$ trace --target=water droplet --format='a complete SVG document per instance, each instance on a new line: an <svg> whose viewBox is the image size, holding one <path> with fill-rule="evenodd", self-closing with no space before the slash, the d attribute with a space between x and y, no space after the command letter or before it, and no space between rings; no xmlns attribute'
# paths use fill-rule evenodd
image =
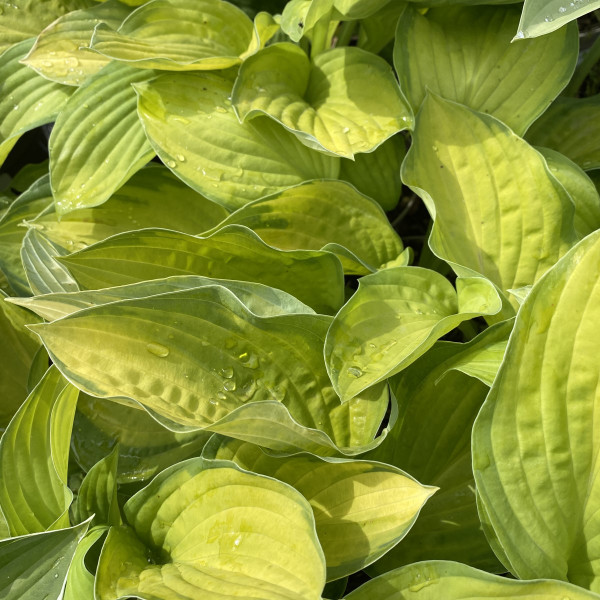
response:
<svg viewBox="0 0 600 600"><path fill-rule="evenodd" d="M43 66L48 68L53 66L51 61L43 61L42 64Z"/></svg>
<svg viewBox="0 0 600 600"><path fill-rule="evenodd" d="M348 127L344 127L342 130L343 133L346 134L350 131L350 128Z"/></svg>
<svg viewBox="0 0 600 600"><path fill-rule="evenodd" d="M558 8L558 12L561 13L565 13L567 10L567 8L562 6Z"/></svg>
<svg viewBox="0 0 600 600"><path fill-rule="evenodd" d="M19 105L17 104L16 103L13 107L13 110L17 110L19 109Z"/></svg>
<svg viewBox="0 0 600 600"><path fill-rule="evenodd" d="M77 58L73 57L69 57L64 60L65 64L70 67L75 67L79 65L79 62Z"/></svg>
<svg viewBox="0 0 600 600"><path fill-rule="evenodd" d="M226 394L222 392L218 392L217 395L218 398L222 400L226 400L227 398Z"/></svg>
<svg viewBox="0 0 600 600"><path fill-rule="evenodd" d="M176 166L176 162L173 160L166 160L166 165L171 168L175 168Z"/></svg>
<svg viewBox="0 0 600 600"><path fill-rule="evenodd" d="M58 579L59 576L58 573L55 573L54 576L55 579Z"/></svg>
<svg viewBox="0 0 600 600"><path fill-rule="evenodd" d="M545 22L549 22L548 23L553 21L553 18L550 16L546 16L544 20Z"/></svg>
<svg viewBox="0 0 600 600"><path fill-rule="evenodd" d="M181 162L185 162L186 159L184 155L180 154L178 154L176 158Z"/></svg>
<svg viewBox="0 0 600 600"><path fill-rule="evenodd" d="M433 144L432 148L434 152L437 152L438 151L438 147L434 145Z"/></svg>
<svg viewBox="0 0 600 600"><path fill-rule="evenodd" d="M524 39L525 39L526 36L524 32L522 31L518 31L516 35L514 37L515 40Z"/></svg>
<svg viewBox="0 0 600 600"><path fill-rule="evenodd" d="M219 113L226 113L228 112L227 109L221 106L217 106L215 110Z"/></svg>
<svg viewBox="0 0 600 600"><path fill-rule="evenodd" d="M235 391L236 387L236 382L232 380L226 380L223 385L223 388L227 391Z"/></svg>
<svg viewBox="0 0 600 600"><path fill-rule="evenodd" d="M257 356L253 354L247 352L243 352L245 353L240 354L238 358L242 362L243 366L252 369L258 368L259 364L259 360Z"/></svg>
<svg viewBox="0 0 600 600"><path fill-rule="evenodd" d="M162 358L168 356L170 351L168 347L158 343L152 342L147 344L146 343L146 348L150 353Z"/></svg>
<svg viewBox="0 0 600 600"><path fill-rule="evenodd" d="M348 375L355 378L359 378L363 376L363 372L360 368L356 367L349 367L347 370Z"/></svg>
<svg viewBox="0 0 600 600"><path fill-rule="evenodd" d="M84 109L88 109L89 107L90 106L86 103L84 103L83 106Z"/></svg>
<svg viewBox="0 0 600 600"><path fill-rule="evenodd" d="M232 378L234 373L233 368L229 367L228 367L221 369L219 372L220 375L225 378L230 379Z"/></svg>

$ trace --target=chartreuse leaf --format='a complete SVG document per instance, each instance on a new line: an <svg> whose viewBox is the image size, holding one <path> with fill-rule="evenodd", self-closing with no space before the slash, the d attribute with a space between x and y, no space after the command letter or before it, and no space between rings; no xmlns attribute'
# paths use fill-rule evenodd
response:
<svg viewBox="0 0 600 600"><path fill-rule="evenodd" d="M323 23L326 28L332 15L334 0L289 0L283 9L280 22L281 28L289 37L293 42L299 42L304 35L312 33L317 24L321 25Z"/></svg>
<svg viewBox="0 0 600 600"><path fill-rule="evenodd" d="M232 78L228 75L211 73L164 74L149 83L135 85L138 95L138 112L148 138L161 159L174 173L194 189L233 211L249 202L312 179L336 179L339 173L339 159L312 151L271 119L262 116L240 124L231 106Z"/></svg>
<svg viewBox="0 0 600 600"><path fill-rule="evenodd" d="M225 280L196 276L177 276L158 280L146 281L134 284L89 291L50 294L28 298L8 298L8 302L20 305L50 321L72 314L82 309L109 303L114 301L146 297L173 291L219 285L228 289L252 312L260 316L272 316L280 314L301 313L315 314L313 310L285 292L265 285L243 281Z"/></svg>
<svg viewBox="0 0 600 600"><path fill-rule="evenodd" d="M49 529L56 529L69 524L67 511L72 499L72 494L66 484L69 446L78 390L66 381L55 367L51 367L15 415L0 440L0 507L13 536L23 535Z"/></svg>
<svg viewBox="0 0 600 600"><path fill-rule="evenodd" d="M127 62L136 67L177 71L194 70L219 70L229 68L241 63L245 55L253 52L254 30L252 22L242 10L230 3L220 0L151 0L133 12L116 31L103 24L96 26L91 42L91 49L111 59Z"/></svg>
<svg viewBox="0 0 600 600"><path fill-rule="evenodd" d="M477 419L473 431L473 466L478 489L491 525L514 573L521 578L546 577L570 581L596 592L600 591L597 536L600 513L598 509L598 472L595 458L599 442L595 425L600 400L596 357L599 337L600 286L598 275L600 260L600 231L587 237L567 254L532 290L520 308L508 346L505 360Z"/></svg>
<svg viewBox="0 0 600 600"><path fill-rule="evenodd" d="M12 538L0 541L0 597L10 600L48 599L53 600L60 598L70 564L79 543L87 531L89 523L85 522L74 527Z"/></svg>
<svg viewBox="0 0 600 600"><path fill-rule="evenodd" d="M554 177L563 185L569 194L575 206L574 225L577 234L582 238L600 228L600 196L593 181L580 167L563 155L548 148L537 148L544 156Z"/></svg>
<svg viewBox="0 0 600 600"><path fill-rule="evenodd" d="M544 36L560 28L581 16L600 8L600 0L576 0L568 2L564 0L525 0L516 38L520 39L530 37Z"/></svg>
<svg viewBox="0 0 600 600"><path fill-rule="evenodd" d="M518 581L484 572L459 563L446 561L429 561L402 567L369 581L346 596L346 600L432 600L437 598L447 600L498 600L502 599L537 600L541 598L549 600L597 600L597 595L570 584L551 580Z"/></svg>
<svg viewBox="0 0 600 600"><path fill-rule="evenodd" d="M358 290L337 314L328 332L325 347L325 360L334 388L344 403L371 386L399 372L424 353L441 337L456 327L463 321L479 316L496 314L501 309L501 300L491 284L483 278L458 278L456 291L448 280L436 272L418 267L395 267L361 278Z"/></svg>
<svg viewBox="0 0 600 600"><path fill-rule="evenodd" d="M384 464L371 461L325 458L306 455L278 458L265 454L259 446L215 435L204 449L203 457L233 461L245 470L266 475L287 483L299 491L311 504L315 517L316 529L326 560L328 581L335 580L355 572L373 562L400 541L410 529L423 505L436 490L420 484L401 470Z"/></svg>
<svg viewBox="0 0 600 600"><path fill-rule="evenodd" d="M573 226L574 207L569 195L552 174L544 158L497 119L431 94L426 99L419 114L411 148L403 165L403 181L424 199L435 221L429 243L432 250L439 257L451 263L458 272L477 272L489 279L502 291L530 285L539 279L578 239Z"/></svg>
<svg viewBox="0 0 600 600"><path fill-rule="evenodd" d="M399 401L399 422L379 447L367 456L372 459L405 469L420 480L439 487L439 491L428 501L412 529L401 543L370 567L369 573L378 575L404 564L433 559L454 559L482 569L499 572L503 569L494 555L481 529L476 504L475 487L471 463L470 433L472 424L488 391L488 386L473 377L481 379L482 363L487 364L486 372L497 370L502 357L494 357L494 350L497 345L506 343L513 322L502 322L491 327L467 344L440 342L405 370L391 380L391 387ZM472 366L471 378L464 374Z"/></svg>
<svg viewBox="0 0 600 600"><path fill-rule="evenodd" d="M91 525L120 525L122 521L117 499L117 468L119 456L119 450L118 445L113 448L111 453L93 466L86 475L79 489L78 495L72 510L73 517L76 522L82 522L92 517Z"/></svg>
<svg viewBox="0 0 600 600"><path fill-rule="evenodd" d="M34 40L25 40L4 51L0 57L0 163L1 165L21 134L36 127L53 121L68 99L72 90L43 78L20 62L32 46ZM2 15L0 15L0 32L2 27Z"/></svg>
<svg viewBox="0 0 600 600"><path fill-rule="evenodd" d="M402 186L400 175L400 168L406 153L405 140L399 135L395 135L370 153L356 155L354 160L345 159L341 161L339 178L352 184L362 193L379 203L386 212L395 208L400 198Z"/></svg>
<svg viewBox="0 0 600 600"><path fill-rule="evenodd" d="M64 600L94 600L94 586L95 576L89 571L84 562L88 552L108 531L108 526L98 526L89 530L78 545L75 551L67 577L66 585L64 593Z"/></svg>
<svg viewBox="0 0 600 600"><path fill-rule="evenodd" d="M38 215L29 225L39 230L53 242L70 251L78 250L116 234L131 230L158 226L186 233L195 234L208 229L222 221L229 214L222 206L208 200L187 186L163 166L151 163L136 173L106 202L98 207L78 209L61 216L51 211L46 211Z"/></svg>
<svg viewBox="0 0 600 600"><path fill-rule="evenodd" d="M19 42L36 36L48 25L61 16L72 11L89 7L95 3L90 0L45 0L41 2L37 0L11 0L11 2L3 2L0 17L0 52Z"/></svg>
<svg viewBox="0 0 600 600"><path fill-rule="evenodd" d="M407 4L406 2L397 1L393 2L390 1L378 11L370 16L360 21L358 35L358 46L364 50L378 54L394 40L398 20L401 16Z"/></svg>
<svg viewBox="0 0 600 600"><path fill-rule="evenodd" d="M249 311L231 292L218 285L201 288L112 303L84 310L48 324L31 326L43 339L55 364L84 391L100 397L122 397L134 399L176 427L183 425L197 430L204 428L249 441L260 439L261 444L277 449L296 448L333 452L337 447L355 449L371 444L387 408L388 399L386 386L378 386L352 403L342 405L331 387L322 357L322 348L331 317L311 314L286 314L262 318Z"/></svg>
<svg viewBox="0 0 600 600"><path fill-rule="evenodd" d="M263 114L270 116L294 134L307 146L347 158L353 158L356 153L372 151L392 135L408 127L412 122L412 115L401 93L391 68L384 59L355 47L341 47L322 52L312 62L300 47L292 43L284 42L267 47L245 61L242 65L233 89L232 102L241 121ZM378 89L378 94L372 94L371 89Z"/></svg>
<svg viewBox="0 0 600 600"><path fill-rule="evenodd" d="M365 19L384 7L391 1L389 0L334 0L334 8L344 20L350 20Z"/></svg>
<svg viewBox="0 0 600 600"><path fill-rule="evenodd" d="M338 255L346 273L365 274L398 257L404 249L400 238L390 225L386 215L377 203L357 191L349 184L339 181L313 181L283 191L270 197L252 202L239 209L225 219L217 226L216 230L230 224L243 225L256 232L265 243L284 250L306 249L311 250L327 249L335 253L338 245L352 253L356 258L348 258L346 253Z"/></svg>
<svg viewBox="0 0 600 600"><path fill-rule="evenodd" d="M558 97L550 107L533 125L527 135L528 141L533 145L551 148L566 156L585 170L596 169L600 167L600 145L598 141L600 133L600 94L586 98Z"/></svg>
<svg viewBox="0 0 600 600"><path fill-rule="evenodd" d="M328 252L299 250L295 251L281 251L268 246L255 234L245 227L231 225L207 237L196 237L173 231L150 229L118 235L61 259L80 285L87 289L96 289L186 274L262 283L285 291L319 312L331 313L337 311L343 303L343 273L338 257Z"/></svg>
<svg viewBox="0 0 600 600"><path fill-rule="evenodd" d="M148 479L165 468L181 460L186 459L200 451L210 435L209 433L175 433L163 427L145 411L141 407L135 408L107 400L91 397L81 392L73 427L72 449L74 458L84 470L88 471L118 444L119 455L116 476L117 483L126 483Z"/></svg>
<svg viewBox="0 0 600 600"><path fill-rule="evenodd" d="M29 295L31 291L20 257L20 249L27 230L23 225L24 221L34 218L52 203L52 198L48 176L44 176L37 181L15 201L11 205L0 219L0 269L6 277L14 292L21 295Z"/></svg>
<svg viewBox="0 0 600 600"><path fill-rule="evenodd" d="M67 251L49 240L46 236L36 229L30 229L23 239L21 250L21 260L31 289L34 294L45 294L63 292L73 292L79 289L77 284L65 266L57 261L55 257L67 254Z"/></svg>
<svg viewBox="0 0 600 600"><path fill-rule="evenodd" d="M59 214L65 214L77 208L96 206L104 202L134 173L150 160L154 154L146 138L136 113L136 96L130 84L147 80L155 75L153 71L137 69L117 63L107 65L83 84L71 97L55 123L49 142L51 183L56 210Z"/></svg>
<svg viewBox="0 0 600 600"><path fill-rule="evenodd" d="M325 561L315 530L315 521L309 503L292 487L268 477L243 471L230 461L207 461L198 457L181 463L164 471L126 503L124 512L131 527L112 528L102 550L97 573L95 593L98 600L111 600L132 595L145 599L182 600L193 597L215 597L219 595L267 600L319 600L325 581Z"/></svg>
<svg viewBox="0 0 600 600"><path fill-rule="evenodd" d="M2 342L0 346L0 397L2 401L0 405L0 434L4 431L12 417L28 395L28 379L36 354L41 347L37 340L33 339L25 328L25 324L39 321L36 317L30 313L6 302L4 293L0 292L0 338Z"/></svg>
<svg viewBox="0 0 600 600"><path fill-rule="evenodd" d="M475 7L452 6L430 10L424 15L414 8L407 8L398 24L394 54L394 61L400 80L400 84L415 113L423 101L428 90L445 98L466 105L475 110L495 116L521 136L568 83L573 73L578 57L578 41L577 26L573 24L551 35L538 39L511 44L520 15L520 6Z"/></svg>
<svg viewBox="0 0 600 600"><path fill-rule="evenodd" d="M106 65L111 60L87 49L95 26L99 23L105 23L116 29L129 13L129 9L117 0L109 1L63 15L43 31L37 38L33 47L22 62L41 74L45 78L62 84L78 86Z"/></svg>

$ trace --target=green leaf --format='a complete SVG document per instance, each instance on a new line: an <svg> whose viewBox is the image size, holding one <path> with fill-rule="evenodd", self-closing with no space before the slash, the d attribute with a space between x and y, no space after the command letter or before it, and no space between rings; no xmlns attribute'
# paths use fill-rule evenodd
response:
<svg viewBox="0 0 600 600"><path fill-rule="evenodd" d="M88 49L91 36L95 26L99 23L105 23L116 29L131 11L121 3L115 0L110 0L101 4L68 13L55 21L38 36L33 47L22 62L41 74L45 78L62 84L79 86L106 65L110 60Z"/></svg>
<svg viewBox="0 0 600 600"><path fill-rule="evenodd" d="M402 95L390 66L381 58L355 47L335 48L319 54L312 62L299 46L285 42L267 47L245 61L241 67L233 89L232 100L236 112L242 121L262 114L270 116L294 134L305 146L348 158L360 152L371 152L394 134L410 126L413 117ZM370 92L377 88L376 96Z"/></svg>
<svg viewBox="0 0 600 600"><path fill-rule="evenodd" d="M403 13L407 4L406 2L396 1L390 1L378 11L367 18L360 21L358 37L358 46L364 50L378 54L394 40L397 24Z"/></svg>
<svg viewBox="0 0 600 600"><path fill-rule="evenodd" d="M581 16L600 8L600 0L580 0L568 3L562 0L525 0L516 38L520 39L531 37L544 36L560 28Z"/></svg>
<svg viewBox="0 0 600 600"><path fill-rule="evenodd" d="M600 591L597 537L600 515L598 508L598 480L595 459L599 443L593 427L600 402L596 357L600 336L600 286L598 276L600 257L600 231L585 238L536 284L520 308L503 364L473 428L473 465L477 487L491 526L510 564L510 570L520 578L549 578L567 580L596 592Z"/></svg>
<svg viewBox="0 0 600 600"><path fill-rule="evenodd" d="M400 198L402 187L400 176L400 168L406 153L405 141L399 134L389 139L372 152L355 156L354 160L345 159L341 161L339 179L349 182L357 188L360 192L378 202L385 211L392 211L396 206Z"/></svg>
<svg viewBox="0 0 600 600"><path fill-rule="evenodd" d="M90 0L13 0L2 3L2 14L0 14L0 52L21 41L37 36L41 30L61 16L71 11L86 8L95 4Z"/></svg>
<svg viewBox="0 0 600 600"><path fill-rule="evenodd" d="M67 577L66 585L64 593L64 600L94 600L94 584L95 578L94 574L90 573L84 562L88 551L108 532L108 527L104 526L99 526L89 530L80 542L75 551Z"/></svg>
<svg viewBox="0 0 600 600"><path fill-rule="evenodd" d="M222 221L229 214L223 207L208 200L187 186L166 168L160 165L151 163L135 174L101 206L97 207L77 209L65 215L59 215L52 211L46 211L37 216L29 225L39 230L53 242L70 251L78 250L116 234L135 229L158 227L166 228L185 233L194 234L208 229ZM164 201L168 198L176 198L176 201Z"/></svg>
<svg viewBox="0 0 600 600"><path fill-rule="evenodd" d="M482 533L476 503L475 486L471 464L471 450L470 433L473 422L487 394L489 381L480 382L482 369L474 368L487 362L482 359L493 354L494 346L505 343L513 322L504 322L491 327L467 344L440 342L390 382L393 392L399 400L399 421L379 447L367 457L405 469L420 481L439 487L439 491L427 502L414 526L402 542L369 568L369 575L379 575L402 565L424 560L441 559L454 559L482 569L498 572L503 570ZM496 371L502 357L495 364ZM467 377L469 365L472 369Z"/></svg>
<svg viewBox="0 0 600 600"><path fill-rule="evenodd" d="M539 117L570 80L578 58L578 41L577 28L574 24L544 38L511 44L521 11L519 6L479 7L457 7L430 9L425 15L410 7L406 10L399 22L394 51L394 63L400 79L400 84L415 113L429 91L483 113L491 114L522 135L534 120Z"/></svg>
<svg viewBox="0 0 600 600"><path fill-rule="evenodd" d="M292 41L297 42L305 35L311 33L319 21L325 21L325 26L329 22L333 8L334 0L290 0L286 5L281 15L280 25L283 32L287 34Z"/></svg>
<svg viewBox="0 0 600 600"><path fill-rule="evenodd" d="M14 176L10 182L10 188L21 193L25 191L39 179L45 175L47 175L49 170L49 160L46 159L39 163L29 163L23 166Z"/></svg>
<svg viewBox="0 0 600 600"><path fill-rule="evenodd" d="M325 361L334 388L344 402L371 386L399 372L424 353L441 337L456 327L463 321L482 315L495 315L501 308L500 298L491 284L483 278L458 278L456 291L446 278L436 272L416 267L395 267L361 278L358 290L336 316L328 332L325 347Z"/></svg>
<svg viewBox="0 0 600 600"><path fill-rule="evenodd" d="M163 427L143 409L131 407L111 401L92 397L81 392L74 420L72 444L73 457L84 470L88 471L118 444L119 454L116 477L117 483L125 483L149 479L165 468L179 461L186 459L200 451L209 437L210 433L175 433Z"/></svg>
<svg viewBox="0 0 600 600"><path fill-rule="evenodd" d="M558 97L550 107L534 124L528 132L527 139L533 145L554 149L567 157L585 170L596 169L600 167L600 145L598 141L600 133L600 94L586 98Z"/></svg>
<svg viewBox="0 0 600 600"><path fill-rule="evenodd" d="M0 345L0 397L2 401L0 405L0 434L4 431L9 422L28 395L28 382L29 374L37 352L40 348L39 340L33 339L25 328L25 324L38 321L38 319L30 313L4 301L5 295L0 293Z"/></svg>
<svg viewBox="0 0 600 600"><path fill-rule="evenodd" d="M105 25L96 26L91 42L91 48L106 57L129 63L137 67L178 71L193 70L222 70L239 64L248 53L255 51L254 29L252 22L244 12L230 3L219 0L151 0L133 12L116 31Z"/></svg>
<svg viewBox="0 0 600 600"><path fill-rule="evenodd" d="M256 232L267 245L284 250L306 249L311 250L324 249L336 253L337 246L341 246L356 258L347 258L347 252L338 255L346 273L365 274L398 257L404 249L400 238L390 225L384 212L374 201L359 193L352 186L340 181L313 181L289 189L264 199L253 202L239 209L222 221L215 230L231 224L243 225Z"/></svg>
<svg viewBox="0 0 600 600"><path fill-rule="evenodd" d="M51 181L56 210L61 215L77 208L96 206L105 202L128 179L155 155L147 140L136 113L136 96L130 84L147 80L155 75L153 71L142 70L112 62L93 75L71 97L55 123L49 142Z"/></svg>
<svg viewBox="0 0 600 600"><path fill-rule="evenodd" d="M431 561L406 566L387 573L366 583L345 597L348 600L427 600L437 598L448 600L498 600L502 599L537 600L541 598L549 600L597 600L597 595L566 583L551 580L519 581L486 573L459 563L442 561Z"/></svg>
<svg viewBox="0 0 600 600"><path fill-rule="evenodd" d="M325 562L315 531L315 522L310 505L295 489L274 479L242 471L232 462L191 459L166 470L126 503L124 510L131 527L112 528L102 551L96 581L96 597L100 600L112 600L131 594L145 599L181 600L192 597L215 597L219 595L267 600L319 600L325 581Z"/></svg>
<svg viewBox="0 0 600 600"><path fill-rule="evenodd" d="M249 202L312 179L336 179L339 172L339 159L312 151L271 119L261 116L241 125L231 106L232 80L228 75L208 73L165 74L148 83L134 86L138 94L138 111L148 138L161 159L174 173L194 189L233 211Z"/></svg>
<svg viewBox="0 0 600 600"><path fill-rule="evenodd" d="M348 405L342 405L331 387L322 357L323 342L332 318L313 314L286 314L262 318L249 311L231 292L219 285L111 303L81 311L51 323L31 326L42 338L55 364L84 391L96 396L132 398L170 422L196 429L207 428L233 437L263 435L262 445L269 445L269 429L260 423L265 419L275 428L274 449L293 447L304 428L314 429L331 451L338 447L361 447L371 443L383 418L388 402L387 389L381 385ZM273 401L292 416L285 422L272 408ZM312 442L309 434L306 441L300 440L302 450ZM291 435L294 444L286 442ZM287 431L293 423L295 430ZM266 406L252 406L267 402Z"/></svg>
<svg viewBox="0 0 600 600"><path fill-rule="evenodd" d="M582 238L600 228L600 196L593 181L582 169L562 154L548 148L538 148L539 152L544 155L552 173L568 192L575 206L574 226L578 236Z"/></svg>
<svg viewBox="0 0 600 600"><path fill-rule="evenodd" d="M90 525L86 522L71 528L12 538L0 541L0 596L7 600L18 600L41 599L55 600L60 598L70 564L79 543Z"/></svg>
<svg viewBox="0 0 600 600"><path fill-rule="evenodd" d="M118 525L122 523L117 497L117 468L119 456L119 450L118 445L113 448L111 453L93 466L86 475L79 489L78 495L72 510L73 517L76 522L82 522L92 517L91 526L104 525Z"/></svg>
<svg viewBox="0 0 600 600"><path fill-rule="evenodd" d="M56 116L65 104L71 94L71 90L53 82L48 81L20 62L27 53L33 44L33 40L26 40L15 45L5 51L0 57L0 164L2 164L14 144L23 133L41 125L54 121ZM2 15L0 15L0 32L2 27Z"/></svg>
<svg viewBox="0 0 600 600"><path fill-rule="evenodd" d="M423 505L436 490L420 484L400 469L377 462L314 457L310 455L300 455L284 458L277 458L267 455L257 446L243 442L215 436L204 449L203 457L233 461L245 470L269 476L289 484L300 492L311 504L315 517L316 529L326 560L328 582L353 573L373 562L401 541L415 521Z"/></svg>
<svg viewBox="0 0 600 600"><path fill-rule="evenodd" d="M168 230L151 229L121 234L61 259L80 285L87 289L96 289L185 274L262 283L285 291L319 312L331 313L337 311L343 302L343 272L338 258L329 252L300 250L294 251L281 251L267 245L255 234L245 227L231 225L207 237L196 237Z"/></svg>
<svg viewBox="0 0 600 600"><path fill-rule="evenodd" d="M357 20L367 18L386 6L391 0L334 0L334 6L336 10L344 20Z"/></svg>
<svg viewBox="0 0 600 600"><path fill-rule="evenodd" d="M17 412L0 440L0 507L12 534L16 536L63 527L69 524L67 511L72 499L72 494L66 484L70 436L79 391L65 380L56 368L52 367Z"/></svg>
<svg viewBox="0 0 600 600"><path fill-rule="evenodd" d="M534 284L578 239L573 226L574 207L569 195L551 173L544 158L497 119L430 94L425 101L419 114L411 148L403 165L403 181L424 199L435 221L429 243L433 253L452 264L459 274L480 273L504 291Z"/></svg>

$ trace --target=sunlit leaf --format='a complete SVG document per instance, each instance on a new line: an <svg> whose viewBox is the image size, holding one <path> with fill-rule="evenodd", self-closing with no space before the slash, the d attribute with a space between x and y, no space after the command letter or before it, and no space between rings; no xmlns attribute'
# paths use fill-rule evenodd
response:
<svg viewBox="0 0 600 600"><path fill-rule="evenodd" d="M566 0L525 0L516 38L520 39L529 37L544 36L562 27L566 24L588 13L600 8L600 0L576 0L567 2Z"/></svg>
<svg viewBox="0 0 600 600"><path fill-rule="evenodd" d="M90 572L85 564L85 559L88 552L107 532L108 527L104 526L98 526L88 531L80 542L75 551L67 577L66 585L64 593L64 600L94 600L94 587L95 575Z"/></svg>

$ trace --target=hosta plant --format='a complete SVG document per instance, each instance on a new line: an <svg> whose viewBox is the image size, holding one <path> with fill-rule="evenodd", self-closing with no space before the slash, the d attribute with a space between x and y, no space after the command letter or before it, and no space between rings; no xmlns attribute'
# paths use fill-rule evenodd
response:
<svg viewBox="0 0 600 600"><path fill-rule="evenodd" d="M237 598L259 600L454 600L504 598L600 599L600 195L600 99L597 1L411 0L0 0L0 413L0 597L7 600L184 600Z"/></svg>

